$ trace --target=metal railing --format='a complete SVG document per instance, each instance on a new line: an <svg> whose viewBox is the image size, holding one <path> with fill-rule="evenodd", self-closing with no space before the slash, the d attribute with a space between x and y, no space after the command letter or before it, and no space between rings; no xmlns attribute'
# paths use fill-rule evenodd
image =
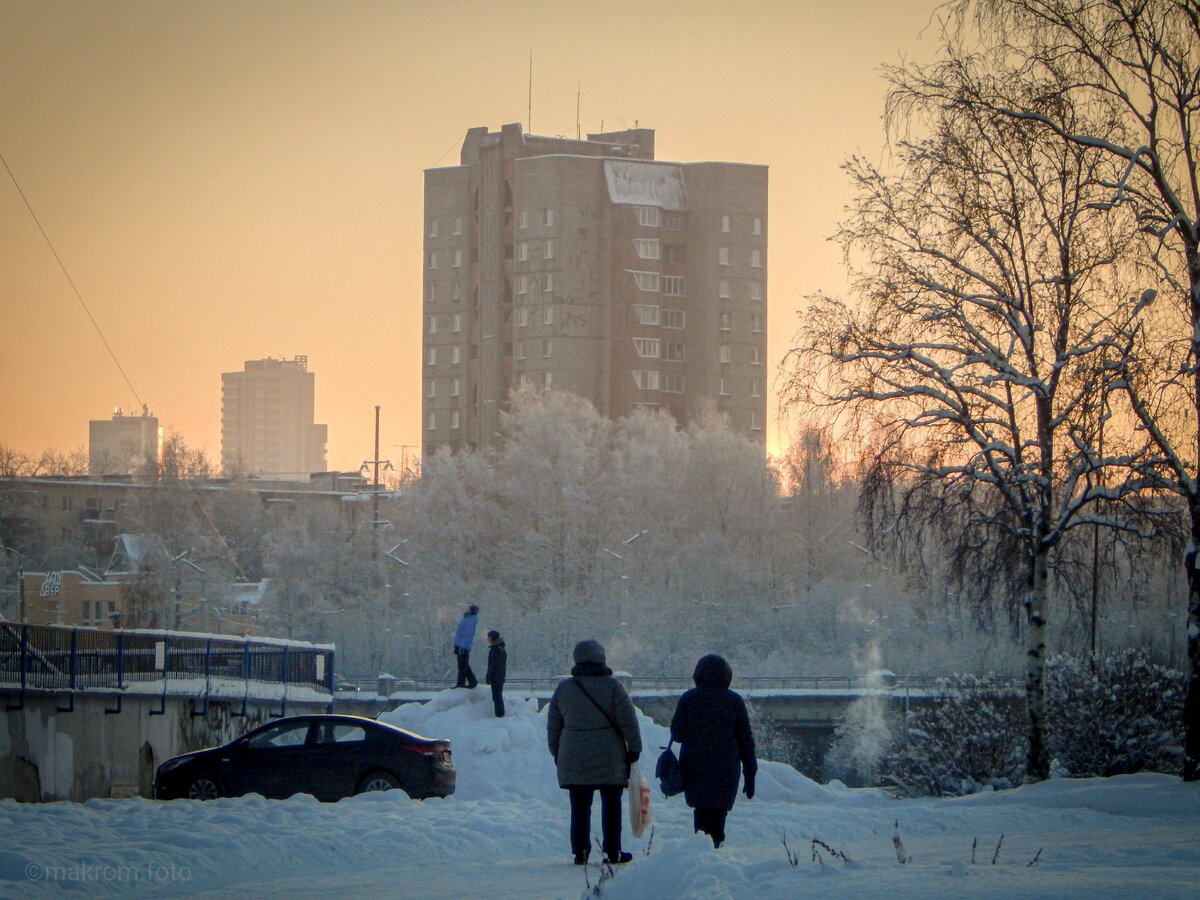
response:
<svg viewBox="0 0 1200 900"><path fill-rule="evenodd" d="M842 691L882 690L893 691L937 691L945 688L946 676L878 676L858 675L836 676L821 675L817 676L796 675L792 676L755 676L735 677L731 686L736 691L784 691L795 690ZM660 691L666 693L681 693L694 686L692 679L686 676L669 676L616 673L626 679L635 691L645 693ZM445 679L429 679L396 677L389 680L393 693L424 693L444 690L452 685ZM551 676L507 678L505 682L505 691L523 691L533 693L551 693L564 676ZM381 679L348 678L339 680L335 686L338 693L359 692L379 692ZM992 676L992 684L1005 687L1021 687L1023 676Z"/></svg>
<svg viewBox="0 0 1200 900"><path fill-rule="evenodd" d="M334 684L334 648L329 645L160 631L113 630L51 625L35 625L0 622L0 686L18 687L21 701L8 709L22 708L27 690L73 693L82 690L101 690L119 694L138 684L161 682L164 701L167 694L182 693L203 698L207 704L215 682L241 682L249 695L251 685L281 685L285 705L288 688L306 688L331 697Z"/></svg>

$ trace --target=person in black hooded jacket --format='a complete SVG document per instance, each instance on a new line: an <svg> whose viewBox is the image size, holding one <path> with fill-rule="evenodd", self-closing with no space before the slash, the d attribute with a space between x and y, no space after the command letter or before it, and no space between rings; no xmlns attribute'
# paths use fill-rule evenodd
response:
<svg viewBox="0 0 1200 900"><path fill-rule="evenodd" d="M739 782L744 771L744 791L748 799L754 797L757 766L754 741L745 704L741 696L729 689L732 679L732 668L720 655L706 655L697 662L693 677L696 687L685 692L679 700L671 722L671 738L680 744L680 765L683 776L685 801L694 811L694 831L708 834L718 848L725 839L725 820L735 801Z"/></svg>

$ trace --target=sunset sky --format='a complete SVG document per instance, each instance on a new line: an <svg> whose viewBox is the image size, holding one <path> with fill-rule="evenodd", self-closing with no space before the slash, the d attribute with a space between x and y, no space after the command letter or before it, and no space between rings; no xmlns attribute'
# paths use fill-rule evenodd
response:
<svg viewBox="0 0 1200 900"><path fill-rule="evenodd" d="M769 165L769 358L783 358L806 294L845 289L840 250L828 240L851 194L839 166L851 152L885 160L880 65L936 52L935 0L624 0L560 2L229 2L0 0L0 151L25 197L0 165L0 443L25 452L86 447L89 421L148 405L165 427L220 462L221 372L241 370L244 360L305 354L316 377L316 421L329 425L328 466L353 470L373 455L374 405L382 406L381 455L398 463L420 443L422 170L456 163L467 128L519 122L535 133L574 136L578 100L580 132L654 127L659 160L744 162ZM29 202L111 349L107 350L24 202ZM769 448L787 441L771 430Z"/></svg>

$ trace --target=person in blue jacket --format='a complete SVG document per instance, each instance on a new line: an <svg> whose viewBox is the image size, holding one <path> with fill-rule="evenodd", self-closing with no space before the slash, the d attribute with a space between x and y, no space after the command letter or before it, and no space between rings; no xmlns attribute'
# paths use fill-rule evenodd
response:
<svg viewBox="0 0 1200 900"><path fill-rule="evenodd" d="M477 679L469 664L469 655L474 639L479 609L477 605L472 604L467 608L457 626L453 641L453 649L457 662L457 676L456 687L474 689L478 683Z"/></svg>
<svg viewBox="0 0 1200 900"><path fill-rule="evenodd" d="M685 692L679 700L671 722L671 738L680 744L680 766L683 776L685 801L694 811L694 831L708 834L718 849L725 839L725 821L736 799L739 780L744 776L744 791L748 799L754 797L757 766L754 741L745 704L741 696L730 689L733 669L720 655L703 656L696 665L693 677L696 687Z"/></svg>

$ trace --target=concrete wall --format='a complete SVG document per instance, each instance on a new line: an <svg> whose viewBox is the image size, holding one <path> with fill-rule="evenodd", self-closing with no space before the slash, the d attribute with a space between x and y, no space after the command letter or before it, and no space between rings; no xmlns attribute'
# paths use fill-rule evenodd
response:
<svg viewBox="0 0 1200 900"><path fill-rule="evenodd" d="M118 698L111 694L76 693L73 712L58 710L69 703L65 695L26 693L23 710L6 710L0 718L0 797L29 802L61 800L81 801L98 797L150 796L154 771L167 758L184 752L222 744L265 722L280 711L278 700L248 700L245 718L233 714L241 712L242 702L210 701L205 712L203 701L184 697L167 697L164 715L150 715L163 704L160 696L123 696L120 714L106 713L106 708L116 708ZM324 703L287 702L288 715L326 711ZM0 692L6 707L19 703L17 692Z"/></svg>

